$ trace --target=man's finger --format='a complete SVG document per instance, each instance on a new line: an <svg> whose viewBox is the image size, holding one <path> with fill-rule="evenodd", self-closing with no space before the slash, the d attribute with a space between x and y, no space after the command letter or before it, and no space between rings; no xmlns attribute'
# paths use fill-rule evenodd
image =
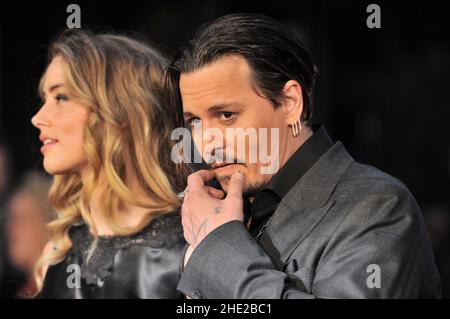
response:
<svg viewBox="0 0 450 319"><path fill-rule="evenodd" d="M190 191L198 189L203 188L205 182L212 180L214 178L215 174L212 170L201 170L189 175L188 180L188 191Z"/></svg>
<svg viewBox="0 0 450 319"><path fill-rule="evenodd" d="M232 176L229 182L228 187L228 193L227 197L229 195L237 197L242 197L242 196L244 189L245 178L242 172L236 171Z"/></svg>
<svg viewBox="0 0 450 319"><path fill-rule="evenodd" d="M215 198L220 200L224 198L225 195L223 191L210 186L205 186L205 188L210 195Z"/></svg>

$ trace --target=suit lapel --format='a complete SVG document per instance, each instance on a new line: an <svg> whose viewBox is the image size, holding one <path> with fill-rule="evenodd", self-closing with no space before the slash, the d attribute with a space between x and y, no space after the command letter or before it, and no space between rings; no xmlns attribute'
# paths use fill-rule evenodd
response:
<svg viewBox="0 0 450 319"><path fill-rule="evenodd" d="M265 243L269 241L272 246L271 252L277 251L280 256L270 256L274 259L279 259L284 264L298 245L307 237L314 228L325 216L334 203L330 198L337 184L345 172L354 161L352 157L346 151L342 143L337 142L302 176L282 200L275 211L267 228L267 235L270 239L266 238Z"/></svg>

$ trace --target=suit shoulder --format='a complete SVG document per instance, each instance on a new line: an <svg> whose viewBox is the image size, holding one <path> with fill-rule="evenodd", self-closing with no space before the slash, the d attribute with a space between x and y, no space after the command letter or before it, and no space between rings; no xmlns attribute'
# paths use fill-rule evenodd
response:
<svg viewBox="0 0 450 319"><path fill-rule="evenodd" d="M405 185L396 178L374 167L354 162L344 175L336 187L333 198L341 209L347 211L347 219L365 223L370 222L391 220L406 221L411 225L421 224L423 218L419 207L413 196Z"/></svg>
<svg viewBox="0 0 450 319"><path fill-rule="evenodd" d="M402 197L413 197L405 184L396 178L372 166L354 162L343 176L341 180L337 185L337 189L341 191L350 191L354 194L368 195L373 194L390 194Z"/></svg>

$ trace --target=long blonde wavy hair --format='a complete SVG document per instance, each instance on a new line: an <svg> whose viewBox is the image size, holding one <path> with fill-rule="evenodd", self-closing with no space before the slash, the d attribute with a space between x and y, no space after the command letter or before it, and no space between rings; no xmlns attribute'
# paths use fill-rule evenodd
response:
<svg viewBox="0 0 450 319"><path fill-rule="evenodd" d="M88 163L93 172L89 180L81 180L80 175L75 173L55 176L49 195L49 200L59 217L48 225L50 236L54 249L42 256L37 266L52 265L64 260L72 245L69 235L69 230L74 223L84 221L96 235L96 228L93 222L89 206L94 190L98 187L100 173L106 182L102 184L102 192L99 202L99 213L114 234L127 235L139 232L155 217L179 208L179 201L175 193L183 188L187 172L186 167L179 167L170 158L171 146L170 136L173 126L165 110L164 77L165 60L160 53L143 43L125 36L109 34L94 34L86 31L76 30L63 32L50 47L48 62L58 56L63 58L67 85L74 99L88 108L88 117L84 128L83 141ZM148 213L136 227L125 227L119 224L116 219L125 205L142 207L148 209ZM136 197L127 184L128 172L133 172L138 181L139 186L145 193L146 200ZM38 287L42 288L43 275L37 270L36 275ZM45 73L41 80L40 86L41 90Z"/></svg>

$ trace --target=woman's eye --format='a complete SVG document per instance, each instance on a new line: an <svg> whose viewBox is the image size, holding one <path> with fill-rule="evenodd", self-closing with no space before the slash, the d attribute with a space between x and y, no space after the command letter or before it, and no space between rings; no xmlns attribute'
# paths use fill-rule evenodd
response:
<svg viewBox="0 0 450 319"><path fill-rule="evenodd" d="M58 103L65 101L69 100L67 99L69 98L65 95L63 94L58 94L55 98L55 99L57 102Z"/></svg>
<svg viewBox="0 0 450 319"><path fill-rule="evenodd" d="M220 119L223 120L229 120L233 118L235 114L231 112L224 112L220 113Z"/></svg>

